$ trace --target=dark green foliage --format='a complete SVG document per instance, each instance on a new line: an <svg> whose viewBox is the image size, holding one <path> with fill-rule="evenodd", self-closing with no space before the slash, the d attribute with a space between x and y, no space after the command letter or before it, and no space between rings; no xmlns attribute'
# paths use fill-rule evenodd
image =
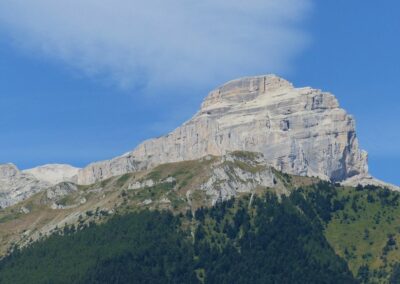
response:
<svg viewBox="0 0 400 284"><path fill-rule="evenodd" d="M0 263L0 283L169 283L187 283L196 282L194 271L191 244L179 229L179 220L170 213L164 213L143 211L142 212L114 218L104 225L94 225L76 233L70 229L64 230L65 236L57 235L37 243L22 251L14 253Z"/></svg>
<svg viewBox="0 0 400 284"><path fill-rule="evenodd" d="M369 279L369 267L367 265L363 265L359 268L358 272L357 277L361 282L362 283L367 283Z"/></svg>
<svg viewBox="0 0 400 284"><path fill-rule="evenodd" d="M400 284L400 263L399 265L398 263L394 265L393 271L391 275L389 283L392 284Z"/></svg>
<svg viewBox="0 0 400 284"><path fill-rule="evenodd" d="M337 191L333 184L326 182L321 181L316 185L314 186L313 190L301 190L300 188L300 193L304 193L305 198L310 205L315 211L315 212L324 223L331 221L332 213L344 207L345 200L337 200Z"/></svg>
<svg viewBox="0 0 400 284"><path fill-rule="evenodd" d="M229 209L222 210L227 214L222 217L226 220L232 219L231 222L221 222L224 227L223 231L229 240L225 246L218 248L211 240L210 236L203 237L204 230L201 225L196 232L201 231L202 238L197 238L195 244L199 257L198 267L205 269L205 283L355 283L345 262L337 256L324 238L319 221L315 222L299 210L298 203L307 211L310 216L316 216L303 197L299 194L295 194L288 198L283 197L282 201L278 201L275 195L267 194L264 199L256 198L253 202L255 210L250 210L240 207L233 213L228 213ZM212 212L206 212L206 225L207 218ZM220 208L224 207L225 203L221 203Z"/></svg>

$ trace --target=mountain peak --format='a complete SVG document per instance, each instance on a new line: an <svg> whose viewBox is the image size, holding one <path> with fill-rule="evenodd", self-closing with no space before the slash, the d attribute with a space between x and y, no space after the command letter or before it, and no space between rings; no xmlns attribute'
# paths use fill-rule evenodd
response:
<svg viewBox="0 0 400 284"><path fill-rule="evenodd" d="M222 85L212 92L218 91L221 94L229 94L237 92L238 93L242 92L245 93L257 92L260 93L265 93L271 90L282 89L293 88L293 84L285 79L274 74L268 74L266 75L254 76L248 77L244 77L232 80Z"/></svg>
<svg viewBox="0 0 400 284"><path fill-rule="evenodd" d="M269 164L276 169L290 174L306 176L315 176L325 180L342 181L354 176L368 176L367 154L359 148L354 119L339 107L338 101L332 94L308 87L296 89L290 82L275 75L265 75L237 79L226 83L210 92L204 101L198 113L191 119L170 133L162 137L145 141L130 153L111 160L91 164L78 173L78 183L89 184L112 176L147 168L164 163L198 159L207 155L221 156L230 151L239 150L262 153Z"/></svg>
<svg viewBox="0 0 400 284"><path fill-rule="evenodd" d="M22 172L27 173L32 175L39 180L44 181L53 185L58 183L67 181L72 182L77 181L77 175L80 169L66 164L48 164L45 165L25 170Z"/></svg>
<svg viewBox="0 0 400 284"><path fill-rule="evenodd" d="M282 78L272 74L268 75L249 77L245 77L233 80L226 83L212 91L209 94L205 99L200 109L205 110L216 104L230 104L241 103L253 100L260 95L270 95L278 91L287 91L294 88L290 82Z"/></svg>

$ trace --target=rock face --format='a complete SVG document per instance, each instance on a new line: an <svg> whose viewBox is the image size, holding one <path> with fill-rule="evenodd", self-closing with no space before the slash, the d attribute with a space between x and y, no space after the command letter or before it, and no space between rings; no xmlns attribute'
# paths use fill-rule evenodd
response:
<svg viewBox="0 0 400 284"><path fill-rule="evenodd" d="M22 171L25 173L31 174L39 180L44 181L53 185L57 184L61 182L77 182L77 175L80 169L73 167L69 165L61 164L50 164Z"/></svg>
<svg viewBox="0 0 400 284"><path fill-rule="evenodd" d="M262 154L255 154L250 157L242 157L239 155L232 155L228 154L223 156L220 161L212 165L212 173L209 179L205 183L200 186L200 190L205 191L210 198L213 205L214 205L219 201L224 201L236 196L240 193L253 193L258 187L269 188L274 188L276 180L271 168L265 163L265 160Z"/></svg>
<svg viewBox="0 0 400 284"><path fill-rule="evenodd" d="M163 137L146 141L131 152L111 160L91 164L78 172L78 184L90 184L113 176L148 168L158 164L197 159L207 155L223 155L230 151L241 150L262 153L269 165L281 171L291 174L307 176L313 176L332 181L343 181L351 177L368 175L367 154L359 148L354 119L341 108L333 95L310 87L296 88L286 80L273 75L237 79L229 82L213 91L205 99L198 113L180 127Z"/></svg>
<svg viewBox="0 0 400 284"><path fill-rule="evenodd" d="M5 207L13 205L50 186L50 184L44 181L41 181L34 177L33 175L19 171L15 165L11 164L6 164L4 165L0 165L0 207L4 208Z"/></svg>
<svg viewBox="0 0 400 284"><path fill-rule="evenodd" d="M78 187L76 184L68 182L63 182L48 188L46 194L47 198L50 200L57 200L70 194L74 192L78 191Z"/></svg>
<svg viewBox="0 0 400 284"><path fill-rule="evenodd" d="M381 187L384 187L390 189L390 190L399 191L400 189L398 186L391 184L385 182L377 179L369 175L358 175L348 179L341 183L342 185L346 186L355 187L359 185L365 186L370 185Z"/></svg>
<svg viewBox="0 0 400 284"><path fill-rule="evenodd" d="M134 172L148 168L150 164L150 161L144 160L139 161L131 153L127 153L122 156L110 160L93 163L84 168L78 172L78 184L88 185L96 182L102 180L106 179L113 176L120 175L131 172Z"/></svg>

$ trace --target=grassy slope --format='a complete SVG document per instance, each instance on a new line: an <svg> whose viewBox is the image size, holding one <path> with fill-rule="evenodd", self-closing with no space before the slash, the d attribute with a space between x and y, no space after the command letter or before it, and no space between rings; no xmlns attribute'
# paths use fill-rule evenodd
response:
<svg viewBox="0 0 400 284"><path fill-rule="evenodd" d="M193 209L210 205L203 191L195 191L191 196L191 204L188 204L186 193L191 189L197 189L209 176L211 163L215 162L217 158L212 158L161 165L151 170L114 177L89 186L80 186L79 191L59 200L57 204L71 206L71 208L55 210L51 208L53 201L47 199L45 192L39 193L26 200L11 207L0 210L0 256L4 255L14 244L23 245L39 239L43 235L49 234L57 228L61 228L66 224L78 224L82 225L91 221L100 222L107 220L110 211L117 212L123 214L147 208L152 209L170 209L176 212L185 212L193 206ZM133 190L128 188L130 184L151 179L157 183L169 177L176 179L173 183L160 183L153 186ZM83 205L78 201L84 197L86 201ZM23 213L22 208L29 209L28 213ZM149 204L144 203L145 200L152 200Z"/></svg>
<svg viewBox="0 0 400 284"><path fill-rule="evenodd" d="M400 253L398 244L400 244L400 218L399 193L386 191L386 192L381 189L370 190L366 189L359 191L353 188L337 188L339 199L346 200L344 210L339 210L334 213L331 221L327 226L325 234L328 240L337 253L345 259L346 259L354 275L357 275L360 266L367 264L371 273L370 280L380 280L387 279L392 270L392 266L397 262L400 262ZM391 234L394 243L388 245L388 241Z"/></svg>

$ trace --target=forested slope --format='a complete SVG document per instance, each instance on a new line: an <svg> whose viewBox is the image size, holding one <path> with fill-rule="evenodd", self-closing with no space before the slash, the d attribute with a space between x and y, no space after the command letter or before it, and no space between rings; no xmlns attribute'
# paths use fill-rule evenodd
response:
<svg viewBox="0 0 400 284"><path fill-rule="evenodd" d="M0 263L0 278L2 283L192 283L200 282L211 283L270 283L274 282L307 283L350 283L355 282L345 262L337 256L324 237L322 223L315 217L314 210L301 194L293 194L289 197L282 196L280 201L274 193L266 193L258 197L246 196L220 203L211 208L201 208L192 216L191 212L174 216L171 212L145 211L114 217L106 223L101 225L92 224L78 231L70 227L65 227L56 234L27 248L15 252Z"/></svg>
<svg viewBox="0 0 400 284"><path fill-rule="evenodd" d="M324 181L314 185L302 187L288 195L279 195L267 189L257 194L246 194L217 204L212 207L201 207L194 212L188 211L184 214L167 210L162 211L145 209L126 214L118 214L102 224L90 223L60 228L57 233L20 250L16 250L0 262L0 283L358 283L399 283L399 259L398 240L400 228L399 193L375 187L344 188Z"/></svg>

